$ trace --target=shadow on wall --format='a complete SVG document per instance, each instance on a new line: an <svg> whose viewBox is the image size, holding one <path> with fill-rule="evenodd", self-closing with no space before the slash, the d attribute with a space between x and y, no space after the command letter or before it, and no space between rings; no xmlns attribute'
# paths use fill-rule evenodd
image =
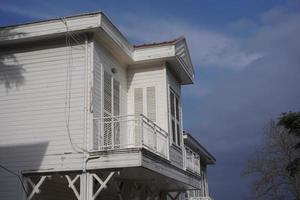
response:
<svg viewBox="0 0 300 200"><path fill-rule="evenodd" d="M23 188L21 183L17 176L12 174L14 173L22 177L22 173L27 172L30 170L35 170L39 169L43 160L48 146L48 142L42 142L38 143L30 143L19 145L0 145L0 166L1 164L0 173L0 199L16 199L22 194ZM7 170L3 169L6 168Z"/></svg>
<svg viewBox="0 0 300 200"><path fill-rule="evenodd" d="M24 84L25 80L24 76L25 70L22 65L19 65L17 60L13 53L9 50L10 48L5 44L1 44L4 39L7 38L13 38L25 35L24 33L20 33L14 32L10 30L2 30L0 29L0 59L0 85L4 84L7 90L7 91L12 88L14 87L18 87L23 84Z"/></svg>

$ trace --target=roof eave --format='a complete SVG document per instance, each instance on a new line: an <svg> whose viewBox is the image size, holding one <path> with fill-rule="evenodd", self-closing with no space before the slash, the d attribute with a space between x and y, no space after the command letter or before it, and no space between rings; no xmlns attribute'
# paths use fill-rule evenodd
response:
<svg viewBox="0 0 300 200"><path fill-rule="evenodd" d="M206 157L207 164L215 164L216 162L216 160L214 156L204 147L200 144L198 140L197 140L190 134L185 132L184 135L185 139L189 140L191 142L196 146L200 153Z"/></svg>

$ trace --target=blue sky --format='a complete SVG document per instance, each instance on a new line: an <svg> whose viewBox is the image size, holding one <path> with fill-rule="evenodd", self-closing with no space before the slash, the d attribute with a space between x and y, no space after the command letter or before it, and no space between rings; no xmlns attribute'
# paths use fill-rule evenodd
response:
<svg viewBox="0 0 300 200"><path fill-rule="evenodd" d="M0 9L0 26L28 22L35 20L53 18L85 12L101 10L105 12L108 16L134 44L167 40L183 35L187 38L196 73L196 83L192 86L184 86L183 91L184 122L185 128L194 134L217 158L217 165L209 167L209 178L211 195L217 199L232 200L247 199L250 193L248 180L240 178L240 173L245 165L246 159L259 145L264 125L272 118L276 118L281 112L292 110L300 110L300 65L300 1L266 0L230 0L224 1L210 0L160 1L156 0L148 1L95 1L82 0L74 1L27 1L1 0Z"/></svg>

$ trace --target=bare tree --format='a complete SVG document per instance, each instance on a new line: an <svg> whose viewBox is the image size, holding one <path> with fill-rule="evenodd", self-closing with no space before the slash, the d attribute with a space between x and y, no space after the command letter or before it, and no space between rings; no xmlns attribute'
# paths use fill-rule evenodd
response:
<svg viewBox="0 0 300 200"><path fill-rule="evenodd" d="M299 183L298 176L291 176L287 169L288 164L298 156L294 148L299 141L299 138L294 136L295 135L288 134L288 130L282 126L277 125L275 121L271 120L267 125L264 131L264 136L262 146L253 155L248 161L246 168L242 174L244 176L248 176L253 177L252 188L253 199L276 200L298 200L299 194Z"/></svg>

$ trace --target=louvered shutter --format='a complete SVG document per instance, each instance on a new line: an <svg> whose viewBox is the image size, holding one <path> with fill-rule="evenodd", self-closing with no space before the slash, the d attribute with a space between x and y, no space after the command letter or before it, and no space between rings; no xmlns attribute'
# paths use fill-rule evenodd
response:
<svg viewBox="0 0 300 200"><path fill-rule="evenodd" d="M156 120L156 97L155 88L154 86L152 87L147 87L146 91L147 101L147 117L151 120L155 122Z"/></svg>
<svg viewBox="0 0 300 200"><path fill-rule="evenodd" d="M135 88L134 91L134 106L135 114L138 115L143 114L143 88Z"/></svg>
<svg viewBox="0 0 300 200"><path fill-rule="evenodd" d="M104 117L108 117L112 115L112 90L111 75L109 73L105 72L104 72Z"/></svg>
<svg viewBox="0 0 300 200"><path fill-rule="evenodd" d="M143 88L135 88L134 91L134 109L135 115L138 115L143 114ZM141 143L141 128L143 128L139 126L139 123L136 127L135 125L135 143L136 145L140 145Z"/></svg>
<svg viewBox="0 0 300 200"><path fill-rule="evenodd" d="M114 116L119 116L120 114L120 84L117 80L113 79L113 114ZM119 120L121 120L117 117L114 120L113 124L114 142L114 146L115 144L117 148L120 143L120 124Z"/></svg>
<svg viewBox="0 0 300 200"><path fill-rule="evenodd" d="M112 126L111 122L112 110L112 86L111 75L108 73L104 71L104 106L103 104L104 110L104 125L103 130L104 128L103 139L103 143L105 147L112 145Z"/></svg>
<svg viewBox="0 0 300 200"><path fill-rule="evenodd" d="M117 80L113 79L113 106L114 104L113 109L113 115L116 116L120 115L120 84Z"/></svg>

